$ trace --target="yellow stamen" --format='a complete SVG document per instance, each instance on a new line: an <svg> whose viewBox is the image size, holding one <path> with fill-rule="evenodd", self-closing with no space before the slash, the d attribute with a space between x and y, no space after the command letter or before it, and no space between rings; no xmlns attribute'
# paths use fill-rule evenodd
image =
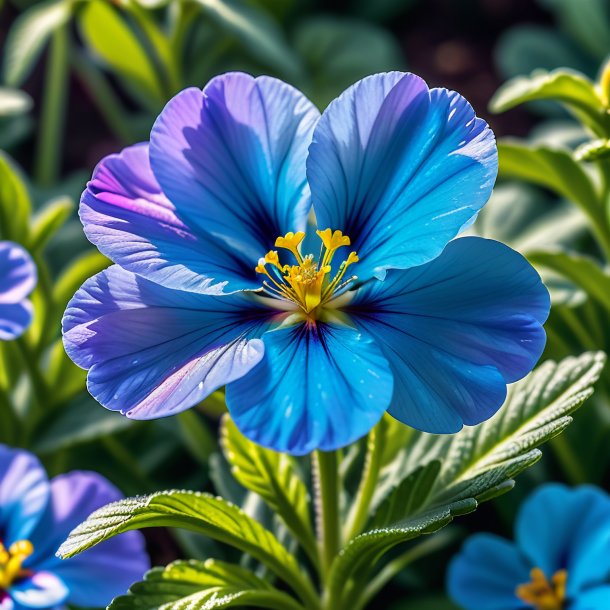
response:
<svg viewBox="0 0 610 610"><path fill-rule="evenodd" d="M31 542L26 540L20 540L11 545L8 549L0 542L0 590L5 590L9 588L12 583L24 574L22 567L25 560L33 554L34 548Z"/></svg>
<svg viewBox="0 0 610 610"><path fill-rule="evenodd" d="M555 573L550 582L540 568L533 568L530 574L531 578L531 582L519 585L516 590L516 596L526 603L531 605L536 610L563 610L566 597L567 574L567 570L561 570Z"/></svg>
<svg viewBox="0 0 610 610"><path fill-rule="evenodd" d="M305 236L303 232L289 233L276 239L275 243L276 247L285 249L292 253L298 264L294 265L282 265L277 251L269 251L264 258L259 259L256 272L267 276L273 285L263 282L264 287L272 294L293 301L309 315L319 306L330 300L337 290L342 289L357 277L355 276L340 284L347 268L359 260L356 252L351 252L346 260L341 263L335 277L330 280L331 263L336 251L340 248L351 244L350 238L339 231L326 230L316 231L322 242L322 249L317 263L312 254L302 255L299 248ZM270 272L266 265L274 266L277 271Z"/></svg>

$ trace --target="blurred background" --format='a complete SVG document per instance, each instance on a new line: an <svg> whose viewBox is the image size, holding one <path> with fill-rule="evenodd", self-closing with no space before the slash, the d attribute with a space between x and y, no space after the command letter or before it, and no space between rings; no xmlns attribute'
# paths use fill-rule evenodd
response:
<svg viewBox="0 0 610 610"><path fill-rule="evenodd" d="M203 86L214 75L232 69L277 76L303 90L321 109L357 79L375 72L406 69L422 76L429 84L457 90L466 97L500 137L519 137L531 150L543 147L571 151L590 139L584 127L557 103L539 100L499 113L490 112L490 100L506 80L541 69L571 68L596 81L610 50L610 1L604 0L259 0L51 0L43 2L0 0L0 205L10 212L0 217L0 238L22 242L33 253L42 276L34 297L37 319L19 348L9 343L0 345L0 386L10 387L13 412L0 432L0 441L35 450L53 475L74 468L98 469L130 495L172 487L213 489L230 499L243 500L244 490L228 484L227 467L217 449L216 426L225 406L220 392L195 409L164 421L135 423L105 411L84 390L85 375L63 354L58 324L67 301L82 281L108 264L86 241L77 216L77 202L92 169L103 156L147 138L154 119L168 99L186 86ZM609 377L607 373L593 402L584 409L569 433L552 442L541 463L519 479L517 490L460 521L445 549L410 568L386 591L380 606L400 610L440 610L453 608L444 595L444 567L468 531L494 531L509 537L516 508L527 491L545 479L609 486L607 444L610 439ZM541 250L583 253L604 270L607 262L586 217L567 191L501 162L497 191L473 231L507 242L536 261ZM591 349L605 349L609 341L608 304L589 294L569 273L558 273L556 265L539 264L554 294L547 357L557 358ZM161 565L179 556L222 556L227 551L188 535L155 530L146 532L154 562Z"/></svg>

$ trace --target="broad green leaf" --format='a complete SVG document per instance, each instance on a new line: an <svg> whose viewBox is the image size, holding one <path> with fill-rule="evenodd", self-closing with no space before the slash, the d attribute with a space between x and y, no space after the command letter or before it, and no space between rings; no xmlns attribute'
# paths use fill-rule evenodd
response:
<svg viewBox="0 0 610 610"><path fill-rule="evenodd" d="M564 69L550 71L536 70L529 76L519 76L505 83L496 93L490 103L490 109L494 112L502 112L526 102L541 100L553 100L562 103L587 125L600 135L607 134L610 129L610 121L592 81L578 72Z"/></svg>
<svg viewBox="0 0 610 610"><path fill-rule="evenodd" d="M74 204L71 198L67 197L63 197L58 199L51 201L45 208L35 215L32 222L32 233L30 241L32 249L41 250L63 225L70 215L74 208Z"/></svg>
<svg viewBox="0 0 610 610"><path fill-rule="evenodd" d="M610 277L593 258L573 253L569 253L562 251L536 251L528 253L528 257L532 263L548 268L564 276L581 288L592 298L596 300L606 308L607 313L610 313Z"/></svg>
<svg viewBox="0 0 610 610"><path fill-rule="evenodd" d="M210 559L204 562L194 561L177 561L164 568L155 568L146 574L144 581L132 585L128 595L118 597L109 605L109 610L156 610L162 608L178 610L205 610L245 606L284 610L290 608L297 610L302 607L290 596L273 588L270 584L242 567Z"/></svg>
<svg viewBox="0 0 610 610"><path fill-rule="evenodd" d="M610 158L610 140L604 138L600 138L583 144L576 149L574 153L574 156L577 161L592 161Z"/></svg>
<svg viewBox="0 0 610 610"><path fill-rule="evenodd" d="M138 39L127 23L113 6L103 0L92 0L84 6L79 15L81 28L85 41L105 63L128 82L133 84L142 93L146 95L152 95L155 100L163 101L165 96L154 66Z"/></svg>
<svg viewBox="0 0 610 610"><path fill-rule="evenodd" d="M231 467L231 471L236 480L246 488L260 495L271 508L275 512L280 516L287 526L314 561L317 556L315 539L309 513L309 493L298 473L295 461L291 456L266 449L252 442L241 434L227 414L223 419L221 435L221 441L224 454Z"/></svg>
<svg viewBox="0 0 610 610"><path fill-rule="evenodd" d="M605 221L603 208L598 194L591 179L587 173L573 158L569 150L553 149L544 146L532 147L512 139L505 139L498 143L500 170L501 177L518 179L545 187L577 204L586 215L597 225Z"/></svg>
<svg viewBox="0 0 610 610"><path fill-rule="evenodd" d="M24 114L30 111L33 105L33 100L27 93L21 90L5 87L0 87L0 119L6 117L11 117Z"/></svg>
<svg viewBox="0 0 610 610"><path fill-rule="evenodd" d="M57 552L60 557L69 558L99 543L125 531L150 527L175 527L189 529L230 545L250 555L262 563L293 588L304 599L316 598L311 585L302 574L296 560L279 542L274 535L236 506L210 494L184 491L157 492L149 496L122 500L108 505L96 511L83 523L74 530Z"/></svg>
<svg viewBox="0 0 610 610"><path fill-rule="evenodd" d="M3 73L5 82L11 86L18 87L25 81L53 32L68 22L72 12L73 2L69 0L51 0L36 4L21 14L12 26L7 37L3 57Z"/></svg>
<svg viewBox="0 0 610 610"><path fill-rule="evenodd" d="M20 170L16 166L10 158L0 151L0 238L18 241L27 245L29 236L29 220L31 212L31 204L30 197Z"/></svg>
<svg viewBox="0 0 610 610"><path fill-rule="evenodd" d="M237 38L240 43L244 45L257 60L279 71L282 75L293 79L298 77L302 71L300 60L288 44L278 24L264 11L235 0L192 0L203 8L204 13L220 27Z"/></svg>

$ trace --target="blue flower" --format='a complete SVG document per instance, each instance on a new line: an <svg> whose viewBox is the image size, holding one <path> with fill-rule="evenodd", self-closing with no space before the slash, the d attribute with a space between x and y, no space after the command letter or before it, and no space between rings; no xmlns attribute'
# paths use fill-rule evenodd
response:
<svg viewBox="0 0 610 610"><path fill-rule="evenodd" d="M35 286L37 277L35 265L27 252L17 244L6 241L0 241L0 341L12 340L21 335L30 324L32 317L32 306L27 297Z"/></svg>
<svg viewBox="0 0 610 610"><path fill-rule="evenodd" d="M142 535L138 532L129 532L102 544L76 558L62 561L55 556L55 552L71 531L95 510L108 503L119 499L121 495L106 479L93 472L73 472L56 477L49 481L43 468L36 458L28 452L0 445L0 610L58 609L68 604L84 607L106 606L115 596L125 592L130 585L140 579L149 566Z"/></svg>
<svg viewBox="0 0 610 610"><path fill-rule="evenodd" d="M422 430L447 434L489 418L505 400L506 386L530 372L543 350L550 298L537 273L520 255L499 243L477 238L452 239L473 220L490 195L498 169L494 134L458 93L430 88L414 74L395 72L368 77L348 89L321 114L299 91L276 79L232 72L213 79L203 90L188 88L169 102L155 123L149 141L102 160L81 199L80 215L89 239L117 264L86 282L69 305L63 321L65 350L78 365L88 370L88 389L103 406L140 420L170 415L191 407L224 385L231 417L246 436L265 446L295 454L339 448L366 434L387 409L395 418Z"/></svg>
<svg viewBox="0 0 610 610"><path fill-rule="evenodd" d="M610 606L610 496L597 488L583 487L572 489L556 484L547 484L532 494L521 508L517 519L514 543L493 535L482 534L472 536L450 566L448 577L448 587L451 597L466 610L608 610Z"/></svg>

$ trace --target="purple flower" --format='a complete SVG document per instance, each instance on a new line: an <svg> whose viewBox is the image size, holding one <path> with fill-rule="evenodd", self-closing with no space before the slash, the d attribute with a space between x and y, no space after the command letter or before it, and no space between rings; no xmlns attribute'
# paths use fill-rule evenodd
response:
<svg viewBox="0 0 610 610"><path fill-rule="evenodd" d="M106 606L115 596L125 592L130 585L140 579L149 566L142 535L138 532L129 532L102 544L76 558L64 561L57 558L55 552L74 527L86 519L94 510L121 497L120 492L101 476L92 472L72 472L49 480L40 462L30 453L0 445L0 606L2 610L44 609L59 608L68 603L84 607Z"/></svg>
<svg viewBox="0 0 610 610"><path fill-rule="evenodd" d="M535 270L518 254L500 243L477 238L452 239L474 219L489 197L498 170L494 134L458 93L430 88L414 74L393 72L369 77L350 87L321 114L301 93L279 80L231 72L213 79L203 90L188 88L169 102L156 122L149 141L102 160L81 199L80 215L88 238L117 264L87 281L72 300L63 319L65 350L78 365L88 370L88 389L103 406L137 419L159 418L188 409L225 384L228 409L241 431L259 444L296 454L339 448L366 434L387 409L395 418L422 430L444 434L489 418L505 400L506 386L530 372L543 350L550 299Z"/></svg>
<svg viewBox="0 0 610 610"><path fill-rule="evenodd" d="M32 317L32 304L26 299L36 285L36 269L30 256L23 248L14 243L6 241L0 241L0 340L3 341L15 339L23 333L30 324Z"/></svg>

